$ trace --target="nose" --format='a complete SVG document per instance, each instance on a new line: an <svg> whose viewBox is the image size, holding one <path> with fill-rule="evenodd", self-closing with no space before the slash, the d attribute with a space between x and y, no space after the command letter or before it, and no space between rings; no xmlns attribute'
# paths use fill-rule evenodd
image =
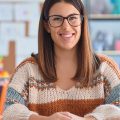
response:
<svg viewBox="0 0 120 120"><path fill-rule="evenodd" d="M70 25L67 19L64 19L62 26L64 28L69 28L70 26Z"/></svg>

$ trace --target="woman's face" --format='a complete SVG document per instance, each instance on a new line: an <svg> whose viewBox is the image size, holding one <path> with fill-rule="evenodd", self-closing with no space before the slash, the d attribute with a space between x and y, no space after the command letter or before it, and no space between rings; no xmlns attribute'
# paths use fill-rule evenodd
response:
<svg viewBox="0 0 120 120"><path fill-rule="evenodd" d="M74 27L69 24L66 18L65 20L64 18L64 21L62 25L58 27L52 27L49 23L48 26L48 32L50 32L52 39L53 40L55 49L72 50L70 49L76 48L76 46L79 40L81 33L81 24L78 26ZM49 16L58 15L62 16L63 17L68 17L70 15L74 14L78 14L80 15L79 11L71 4L63 2L59 2L59 3L54 4L51 8L49 12ZM59 17L57 18L52 18L50 19L56 21L54 22L61 20ZM72 17L70 18L69 19L69 20L74 22L74 21L76 18L77 17Z"/></svg>

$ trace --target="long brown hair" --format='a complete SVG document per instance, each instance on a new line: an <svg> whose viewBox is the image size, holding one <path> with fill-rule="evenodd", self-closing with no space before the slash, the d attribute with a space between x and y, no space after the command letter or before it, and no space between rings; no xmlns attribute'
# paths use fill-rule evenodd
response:
<svg viewBox="0 0 120 120"><path fill-rule="evenodd" d="M48 20L49 12L50 8L56 3L63 1L71 4L77 9L79 10L80 14L84 16L84 18L82 22L81 31L81 36L79 42L78 41L77 56L78 66L75 74L72 79L79 81L83 81L83 82L86 86L92 80L94 72L99 66L98 61L100 61L96 59L96 55L93 53L90 40L88 28L88 19L85 12L84 6L81 1L82 0L45 0L42 10L39 24L38 39L38 60L37 60L39 67L40 73L44 80L48 82L55 82L57 79L56 69L55 67L54 48L54 44L52 39L50 33L47 32L44 26L44 22Z"/></svg>

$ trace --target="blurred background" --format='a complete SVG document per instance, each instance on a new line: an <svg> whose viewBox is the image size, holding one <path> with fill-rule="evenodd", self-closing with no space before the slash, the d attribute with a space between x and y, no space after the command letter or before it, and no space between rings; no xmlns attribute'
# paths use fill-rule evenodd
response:
<svg viewBox="0 0 120 120"><path fill-rule="evenodd" d="M10 74L13 72L15 67L24 59L30 56L32 52L37 53L38 45L37 46L38 27L39 19L41 11L42 3L43 5L44 0L0 0L0 74L2 73L1 71L6 71ZM107 55L111 57L116 61L120 68L120 0L82 0L87 10L89 20L89 24L90 34L94 50L98 53L102 53Z"/></svg>

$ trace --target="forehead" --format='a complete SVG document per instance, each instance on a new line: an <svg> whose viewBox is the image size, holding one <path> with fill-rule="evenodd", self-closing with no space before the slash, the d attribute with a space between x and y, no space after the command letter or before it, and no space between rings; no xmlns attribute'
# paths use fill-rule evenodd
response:
<svg viewBox="0 0 120 120"><path fill-rule="evenodd" d="M64 2L59 2L55 4L51 7L51 8L49 12L49 15L59 15L66 16L70 14L76 13L77 14L81 14L79 12L72 4Z"/></svg>

